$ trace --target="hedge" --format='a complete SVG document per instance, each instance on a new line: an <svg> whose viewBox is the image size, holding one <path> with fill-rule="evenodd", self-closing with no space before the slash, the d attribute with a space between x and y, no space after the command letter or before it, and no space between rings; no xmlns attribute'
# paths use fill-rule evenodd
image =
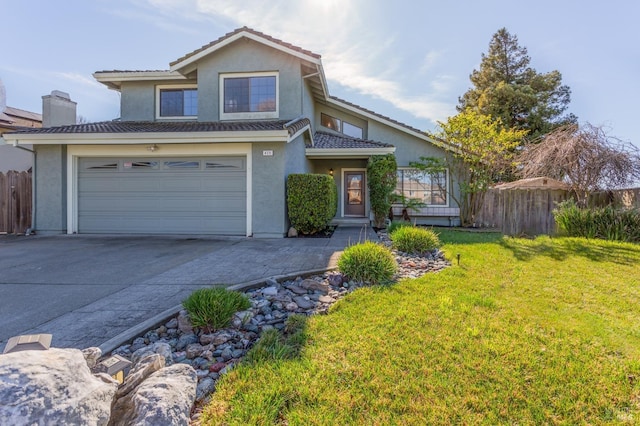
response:
<svg viewBox="0 0 640 426"><path fill-rule="evenodd" d="M337 187L332 177L324 174L290 174L287 179L287 202L289 219L292 227L302 234L311 234L319 232L327 228L337 211Z"/></svg>

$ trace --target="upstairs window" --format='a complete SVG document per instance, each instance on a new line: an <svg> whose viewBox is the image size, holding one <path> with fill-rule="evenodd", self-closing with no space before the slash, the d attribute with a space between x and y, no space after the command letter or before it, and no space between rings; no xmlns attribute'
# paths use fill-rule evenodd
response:
<svg viewBox="0 0 640 426"><path fill-rule="evenodd" d="M192 118L197 116L198 110L198 99L197 88L194 84L189 86L161 86L157 88L157 118Z"/></svg>
<svg viewBox="0 0 640 426"><path fill-rule="evenodd" d="M358 126L323 113L321 113L321 125L332 130L342 133L346 136L359 139L363 139L363 129Z"/></svg>
<svg viewBox="0 0 640 426"><path fill-rule="evenodd" d="M273 72L267 73L251 73L231 74L221 75L221 119L251 119L274 118L278 118L278 74Z"/></svg>

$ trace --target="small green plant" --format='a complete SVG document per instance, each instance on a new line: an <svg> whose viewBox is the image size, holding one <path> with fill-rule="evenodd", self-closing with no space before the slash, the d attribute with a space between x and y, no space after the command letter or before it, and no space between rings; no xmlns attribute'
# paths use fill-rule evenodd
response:
<svg viewBox="0 0 640 426"><path fill-rule="evenodd" d="M245 294L233 291L229 291L221 287L214 288L205 288L197 290L190 295L182 304L187 311L192 324L196 327L203 327L210 331L226 327L230 324L233 314L239 311L247 309L251 306L251 303Z"/></svg>
<svg viewBox="0 0 640 426"><path fill-rule="evenodd" d="M390 281L397 269L397 265L394 257L390 250L383 246L370 241L354 245L345 249L338 261L338 267L341 272L350 278L360 282L368 282L372 284L377 284Z"/></svg>
<svg viewBox="0 0 640 426"><path fill-rule="evenodd" d="M437 235L432 230L416 227L401 227L390 235L394 248L405 253L422 254L433 250L441 246L441 243Z"/></svg>
<svg viewBox="0 0 640 426"><path fill-rule="evenodd" d="M397 230L403 227L409 227L413 226L410 222L402 220L393 220L387 228L387 233L390 235L394 233Z"/></svg>
<svg viewBox="0 0 640 426"><path fill-rule="evenodd" d="M284 334L280 333L277 329L272 329L264 331L256 345L246 354L245 361L250 364L277 360L290 359L298 356L301 350L308 338L306 331L306 326L307 316L295 314L289 317L285 323Z"/></svg>

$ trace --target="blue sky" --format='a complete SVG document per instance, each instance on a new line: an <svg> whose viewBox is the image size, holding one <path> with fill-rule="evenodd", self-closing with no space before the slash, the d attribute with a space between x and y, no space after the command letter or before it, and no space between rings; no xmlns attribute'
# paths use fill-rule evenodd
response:
<svg viewBox="0 0 640 426"><path fill-rule="evenodd" d="M640 129L636 126L640 93L639 2L612 0L605 3L568 0L525 2L497 0L472 1L362 0L80 0L55 1L0 0L3 22L3 43L0 76L5 86L8 106L41 112L41 97L55 89L68 92L78 104L78 113L91 121L109 120L119 116L119 95L94 81L92 73L98 70L168 69L170 62L238 27L247 26L321 54L331 94L424 130L434 130L436 122L454 114L458 98L470 85L468 75L477 67L494 33L503 26L518 37L520 44L528 48L532 66L540 73L558 69L573 92L570 110L583 122L608 126L610 134L640 146Z"/></svg>

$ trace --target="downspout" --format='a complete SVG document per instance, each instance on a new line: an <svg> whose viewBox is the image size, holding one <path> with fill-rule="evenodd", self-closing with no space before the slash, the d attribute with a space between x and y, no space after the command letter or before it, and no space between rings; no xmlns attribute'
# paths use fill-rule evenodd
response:
<svg viewBox="0 0 640 426"><path fill-rule="evenodd" d="M31 223L30 227L25 232L25 236L31 235L35 229L36 217L36 162L36 151L22 146L18 146L18 140L13 141L13 147L29 152L33 154L32 179L32 200Z"/></svg>

